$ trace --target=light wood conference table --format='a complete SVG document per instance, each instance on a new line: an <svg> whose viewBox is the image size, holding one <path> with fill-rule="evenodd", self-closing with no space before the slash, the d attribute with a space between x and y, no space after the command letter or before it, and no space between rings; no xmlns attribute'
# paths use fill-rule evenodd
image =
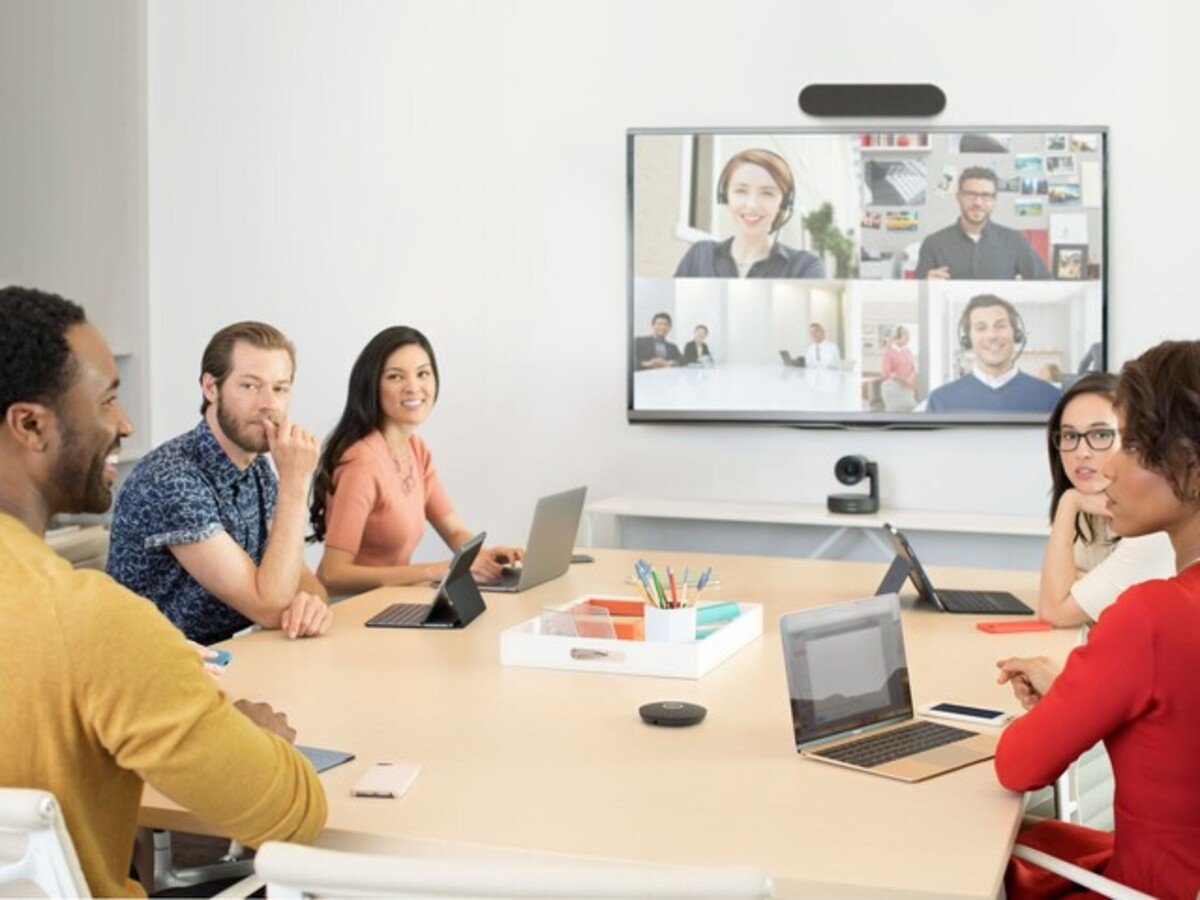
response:
<svg viewBox="0 0 1200 900"><path fill-rule="evenodd" d="M591 549L598 562L573 566L566 576L519 595L485 594L489 609L463 631L367 629L363 621L395 601L427 601L431 588L387 588L338 603L334 631L322 638L292 642L277 632L255 632L226 643L236 656L220 683L231 695L268 701L287 713L301 743L355 752L358 759L323 774L330 810L323 846L490 858L527 854L706 866L757 865L770 874L780 896L996 896L1022 809L1022 797L999 788L990 761L918 784L907 784L802 759L794 749L778 617L791 610L872 595L884 565L662 552L649 557L657 566L713 568L721 586L705 591L704 599L763 603L764 635L697 681L500 667L499 634L505 628L537 615L540 608L589 593L632 594L625 582L638 552ZM990 636L975 629L976 618L906 608L903 621L915 703L943 699L1018 710L1008 688L995 685L995 660L1004 656L1043 654L1062 661L1078 640L1074 630ZM423 773L401 800L353 799L350 788L372 762L384 760L421 763ZM1037 573L933 568L933 580L948 587L1008 589L1033 602ZM678 729L647 726L637 715L639 705L668 698L707 706L708 716L700 726ZM140 824L201 832L206 827L151 790L146 790Z"/></svg>

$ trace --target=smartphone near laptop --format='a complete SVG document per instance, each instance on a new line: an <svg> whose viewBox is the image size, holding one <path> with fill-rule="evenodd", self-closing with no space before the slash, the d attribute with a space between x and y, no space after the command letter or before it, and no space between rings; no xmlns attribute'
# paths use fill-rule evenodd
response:
<svg viewBox="0 0 1200 900"><path fill-rule="evenodd" d="M1012 594L1007 592L943 589L935 588L906 537L890 523L883 524L896 552L896 556L875 593L880 595L898 592L906 580L910 580L917 591L919 598L934 605L940 612L981 615L997 614L1016 615L1033 615L1034 611Z"/></svg>
<svg viewBox="0 0 1200 900"><path fill-rule="evenodd" d="M966 729L915 718L901 624L899 597L895 593L787 614L780 621L796 750L805 758L912 783L993 758L998 738Z"/></svg>
<svg viewBox="0 0 1200 900"><path fill-rule="evenodd" d="M465 627L485 610L486 606L471 573L470 568L484 541L486 533L481 532L460 546L456 552L445 575L437 588L433 600L426 604L393 604L366 622L366 627L407 628L429 628L452 629Z"/></svg>
<svg viewBox="0 0 1200 900"><path fill-rule="evenodd" d="M562 575L569 569L587 490L585 486L540 498L535 509L523 564L507 568L498 579L478 583L480 590L496 592L520 592L549 581Z"/></svg>
<svg viewBox="0 0 1200 900"><path fill-rule="evenodd" d="M1011 713L993 709L941 701L924 705L918 708L918 712L925 717L939 718L985 726L994 727L1006 724L1016 716Z"/></svg>

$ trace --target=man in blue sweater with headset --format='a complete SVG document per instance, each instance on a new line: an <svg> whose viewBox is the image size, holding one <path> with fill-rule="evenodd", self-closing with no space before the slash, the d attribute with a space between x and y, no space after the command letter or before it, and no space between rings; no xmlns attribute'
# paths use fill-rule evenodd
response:
<svg viewBox="0 0 1200 900"><path fill-rule="evenodd" d="M995 295L983 294L973 297L968 303L958 324L959 342L963 350L970 350L974 357L973 371L930 392L926 409L930 412L1051 412L1062 392L1054 385L1020 371L1016 366L1016 360L1026 343L1024 324L1015 307L1009 302Z"/></svg>

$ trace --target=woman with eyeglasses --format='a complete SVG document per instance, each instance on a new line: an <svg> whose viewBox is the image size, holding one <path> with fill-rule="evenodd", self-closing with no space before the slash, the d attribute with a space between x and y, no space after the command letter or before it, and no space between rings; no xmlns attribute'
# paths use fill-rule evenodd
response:
<svg viewBox="0 0 1200 900"><path fill-rule="evenodd" d="M1200 340L1163 343L1123 366L1114 399L1121 445L1100 467L1106 486L1105 520L1123 540L1165 531L1174 550L1173 576L1131 586L1100 615L1085 644L1072 652L1061 670L1047 658L1001 659L999 681L1008 683L1027 712L1006 728L996 748L995 767L1000 783L1012 791L1028 791L1050 784L1087 749L1102 740L1112 762L1115 783L1114 830L1110 833L1050 819L1022 829L1017 842L1074 863L1153 897L1194 899L1200 891L1200 683L1196 675L1197 650L1200 646ZM1011 861L1005 880L1007 898L1060 897L1071 891L1064 880L1022 860ZM1108 425L1082 423L1089 432Z"/></svg>
<svg viewBox="0 0 1200 900"><path fill-rule="evenodd" d="M1052 478L1051 531L1042 566L1038 605L1039 617L1055 625L1065 627L1091 623L1128 587L1145 580L1169 576L1173 571L1173 553L1166 534L1121 538L1113 532L1103 492L1109 482L1101 471L1119 447L1117 424L1113 406L1117 377L1108 373L1091 373L1073 384L1062 396L1049 418L1048 451Z"/></svg>

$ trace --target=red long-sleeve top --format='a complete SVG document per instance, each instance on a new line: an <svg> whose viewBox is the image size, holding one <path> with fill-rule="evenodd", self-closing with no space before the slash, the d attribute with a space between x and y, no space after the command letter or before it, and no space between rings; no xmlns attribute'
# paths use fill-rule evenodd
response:
<svg viewBox="0 0 1200 900"><path fill-rule="evenodd" d="M1034 708L1005 729L994 760L1000 782L1009 789L1023 791L1048 785L1093 744L1103 739L1112 762L1116 786L1114 805L1114 853L1104 875L1158 897L1196 897L1200 887L1200 565L1194 565L1174 578L1147 582L1129 589L1101 615L1086 644L1072 652L1060 676Z"/></svg>

